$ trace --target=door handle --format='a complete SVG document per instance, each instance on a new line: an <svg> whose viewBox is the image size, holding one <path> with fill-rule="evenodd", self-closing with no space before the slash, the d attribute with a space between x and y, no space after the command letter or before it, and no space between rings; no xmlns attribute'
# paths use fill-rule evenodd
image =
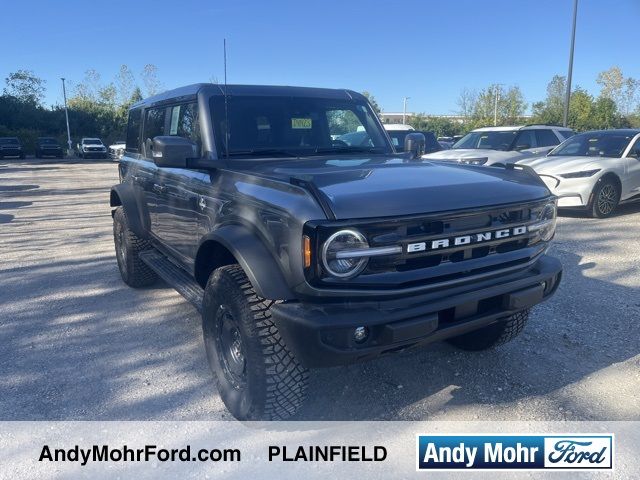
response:
<svg viewBox="0 0 640 480"><path fill-rule="evenodd" d="M167 189L166 188L165 186L157 184L154 184L153 187L153 191L155 191L157 193L165 193Z"/></svg>

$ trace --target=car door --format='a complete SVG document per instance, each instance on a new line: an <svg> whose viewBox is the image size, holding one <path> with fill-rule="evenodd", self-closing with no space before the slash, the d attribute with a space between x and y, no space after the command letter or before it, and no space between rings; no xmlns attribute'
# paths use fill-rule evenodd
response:
<svg viewBox="0 0 640 480"><path fill-rule="evenodd" d="M190 265L193 261L197 246L197 210L202 202L196 191L196 186L202 181L203 173L199 171L183 168L174 168L158 167L156 173L153 186L155 203L151 219L152 225L152 233L166 247L177 253L185 265ZM197 102L173 105L164 107L163 128L162 135L172 135L185 137L199 143L200 136L199 123L197 117ZM153 137L145 139L145 142L150 145Z"/></svg>

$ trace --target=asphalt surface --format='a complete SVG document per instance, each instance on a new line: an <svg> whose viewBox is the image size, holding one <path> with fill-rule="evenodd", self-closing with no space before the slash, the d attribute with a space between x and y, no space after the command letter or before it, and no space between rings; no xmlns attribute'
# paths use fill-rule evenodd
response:
<svg viewBox="0 0 640 480"><path fill-rule="evenodd" d="M116 164L108 161L27 161L0 160L0 420L213 420L230 418L217 393L204 355L199 314L167 285L137 290L125 286L120 278L114 255L108 194L110 186L118 181ZM308 402L296 418L307 420L640 420L640 249L640 205L624 207L614 219L596 220L575 215L561 217L552 253L564 263L564 281L553 299L537 307L525 332L514 341L493 351L478 353L459 352L444 342L360 365L313 371Z"/></svg>

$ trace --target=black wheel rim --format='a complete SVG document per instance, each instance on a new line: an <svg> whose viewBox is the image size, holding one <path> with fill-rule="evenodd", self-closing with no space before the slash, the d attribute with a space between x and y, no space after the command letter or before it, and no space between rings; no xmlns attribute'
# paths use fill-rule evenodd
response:
<svg viewBox="0 0 640 480"><path fill-rule="evenodd" d="M246 381L246 364L244 346L237 322L227 307L222 304L216 313L216 348L222 369L226 378L236 389L240 389Z"/></svg>
<svg viewBox="0 0 640 480"><path fill-rule="evenodd" d="M613 210L615 206L616 196L616 192L614 186L610 184L605 184L601 189L598 195L597 201L598 203L598 208L601 214L606 215L610 214Z"/></svg>

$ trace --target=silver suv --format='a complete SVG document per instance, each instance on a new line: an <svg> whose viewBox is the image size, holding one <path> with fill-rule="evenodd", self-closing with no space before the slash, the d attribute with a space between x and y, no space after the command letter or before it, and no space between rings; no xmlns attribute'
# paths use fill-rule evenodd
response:
<svg viewBox="0 0 640 480"><path fill-rule="evenodd" d="M449 161L470 164L492 166L503 166L529 157L546 155L553 147L575 134L572 130L566 127L542 125L528 125L522 126L487 127L476 129L466 135L453 145L451 149L425 155L421 158Z"/></svg>

